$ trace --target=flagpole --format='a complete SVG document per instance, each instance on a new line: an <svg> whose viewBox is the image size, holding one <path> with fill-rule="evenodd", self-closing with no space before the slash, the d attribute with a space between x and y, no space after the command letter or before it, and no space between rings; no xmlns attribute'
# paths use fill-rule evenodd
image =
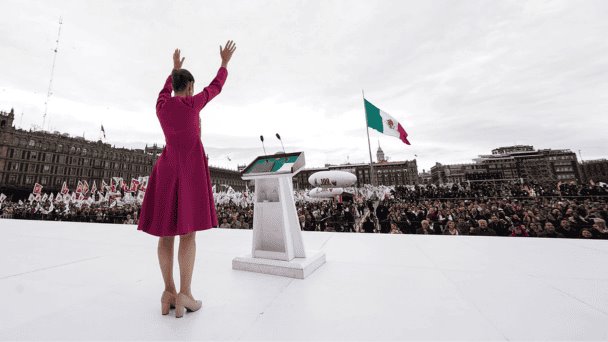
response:
<svg viewBox="0 0 608 342"><path fill-rule="evenodd" d="M364 108L364 113L366 121L366 128L368 144L369 153L370 161L370 181L371 185L374 185L373 169L372 162L373 164L372 157L371 148L369 136L369 125L366 111L365 107L365 103L364 92L362 88L362 93Z"/></svg>

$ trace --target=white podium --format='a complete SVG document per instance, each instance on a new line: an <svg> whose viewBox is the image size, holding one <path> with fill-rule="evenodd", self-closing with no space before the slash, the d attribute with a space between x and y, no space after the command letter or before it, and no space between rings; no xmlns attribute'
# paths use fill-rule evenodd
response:
<svg viewBox="0 0 608 342"><path fill-rule="evenodd" d="M234 258L232 262L233 269L304 279L326 261L324 252L317 250L305 250L293 194L293 187L292 178L304 165L304 152L291 153L259 156L241 172L243 180L255 180L254 207L252 249L250 254Z"/></svg>

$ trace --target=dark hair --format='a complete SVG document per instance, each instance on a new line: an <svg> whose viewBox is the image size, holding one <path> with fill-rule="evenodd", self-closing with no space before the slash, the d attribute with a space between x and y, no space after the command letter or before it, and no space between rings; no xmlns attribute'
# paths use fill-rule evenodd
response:
<svg viewBox="0 0 608 342"><path fill-rule="evenodd" d="M178 70L173 70L172 75L172 82L173 90L177 92L185 90L189 82L194 82L194 78L192 75L188 70L184 69L180 69Z"/></svg>

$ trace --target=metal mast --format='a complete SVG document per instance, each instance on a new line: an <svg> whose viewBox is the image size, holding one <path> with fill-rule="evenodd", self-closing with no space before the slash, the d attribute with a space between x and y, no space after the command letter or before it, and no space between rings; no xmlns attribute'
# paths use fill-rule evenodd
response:
<svg viewBox="0 0 608 342"><path fill-rule="evenodd" d="M60 16L59 21L59 28L57 37L56 44L54 51L53 63L52 64L50 80L45 103L45 110L43 118L43 121L41 129L44 130L44 127L46 119L49 99L52 94L52 85L54 73L55 64L57 55L60 36L61 31L62 19Z"/></svg>

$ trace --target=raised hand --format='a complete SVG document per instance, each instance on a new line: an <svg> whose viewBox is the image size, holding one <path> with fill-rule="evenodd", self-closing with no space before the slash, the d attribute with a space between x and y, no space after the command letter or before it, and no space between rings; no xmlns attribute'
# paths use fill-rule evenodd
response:
<svg viewBox="0 0 608 342"><path fill-rule="evenodd" d="M223 49L221 45L220 46L220 54L222 61L222 67L226 67L232 56L232 55L236 49L236 47L233 41L229 39Z"/></svg>
<svg viewBox="0 0 608 342"><path fill-rule="evenodd" d="M180 70L185 59L185 57L180 59L180 52L182 52L178 49L175 49L173 56L173 62L174 66L173 69L175 70Z"/></svg>

